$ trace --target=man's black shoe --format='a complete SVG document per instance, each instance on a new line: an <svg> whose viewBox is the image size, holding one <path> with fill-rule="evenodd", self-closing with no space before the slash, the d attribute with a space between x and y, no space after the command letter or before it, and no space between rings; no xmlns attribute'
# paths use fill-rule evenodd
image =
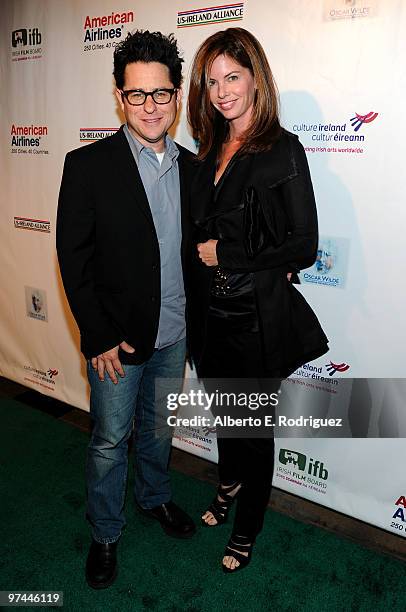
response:
<svg viewBox="0 0 406 612"><path fill-rule="evenodd" d="M101 589L109 587L114 581L117 575L117 562L116 551L118 542L110 543L102 543L92 540L87 559L86 566L86 578L88 585L94 589Z"/></svg>
<svg viewBox="0 0 406 612"><path fill-rule="evenodd" d="M153 518L159 521L162 527L167 534L173 537L182 538L189 538L195 533L196 529L195 525L191 517L173 502L171 501L151 509L144 509L138 506L139 511L148 517Z"/></svg>

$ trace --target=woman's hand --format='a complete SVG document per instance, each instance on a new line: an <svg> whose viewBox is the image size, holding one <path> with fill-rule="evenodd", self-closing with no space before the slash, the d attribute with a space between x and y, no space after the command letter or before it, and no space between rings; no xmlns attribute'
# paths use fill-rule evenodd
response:
<svg viewBox="0 0 406 612"><path fill-rule="evenodd" d="M218 240L211 239L203 243L198 243L197 246L199 257L206 266L217 266L218 264L216 249L217 244Z"/></svg>

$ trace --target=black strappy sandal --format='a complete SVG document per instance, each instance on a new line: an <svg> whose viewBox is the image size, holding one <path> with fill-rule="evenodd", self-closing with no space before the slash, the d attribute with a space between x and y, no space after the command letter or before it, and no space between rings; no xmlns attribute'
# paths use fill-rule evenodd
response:
<svg viewBox="0 0 406 612"><path fill-rule="evenodd" d="M225 573L233 573L246 567L250 563L254 542L249 537L236 534L233 533L225 549L223 557L228 556L232 557L238 561L240 564L232 569L228 567L222 562L222 568ZM242 554L244 553L249 553L246 555Z"/></svg>
<svg viewBox="0 0 406 612"><path fill-rule="evenodd" d="M238 494L239 489L234 493L237 488L241 486L242 483L237 482L226 486L219 483L216 496L206 511L211 513L217 522L215 524L211 525L202 518L201 519L204 526L213 527L223 524L227 521L228 515L232 504ZM221 500L218 500L220 496Z"/></svg>

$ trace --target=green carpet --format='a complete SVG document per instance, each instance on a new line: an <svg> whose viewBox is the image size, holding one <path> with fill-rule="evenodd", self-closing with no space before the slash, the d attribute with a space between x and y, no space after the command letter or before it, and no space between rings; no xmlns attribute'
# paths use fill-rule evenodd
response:
<svg viewBox="0 0 406 612"><path fill-rule="evenodd" d="M85 584L83 572L89 541L89 530L84 518L85 499L84 460L88 436L71 426L16 401L2 400L0 404L0 590L51 590L64 592L64 610L91 612L159 610L199 612L218 611L273 610L277 612L405 611L406 567L399 561L375 553L320 529L268 511L263 532L256 545L250 567L230 577L221 571L220 558L231 526L226 525L213 529L199 528L195 537L187 541L167 537L157 523L139 515L134 508L131 492L131 476L127 495L126 514L128 524L119 546L119 577L108 590L94 591ZM198 521L199 513L215 492L209 484L172 472L174 499Z"/></svg>

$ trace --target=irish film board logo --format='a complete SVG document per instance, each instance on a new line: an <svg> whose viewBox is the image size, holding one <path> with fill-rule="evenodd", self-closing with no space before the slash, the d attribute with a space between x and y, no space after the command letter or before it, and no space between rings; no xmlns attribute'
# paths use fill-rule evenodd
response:
<svg viewBox="0 0 406 612"><path fill-rule="evenodd" d="M34 319L47 322L48 320L47 305L46 296L46 292L40 289L31 287L25 286L25 290L26 312L27 316Z"/></svg>
<svg viewBox="0 0 406 612"><path fill-rule="evenodd" d="M96 140L101 140L109 136L111 136L117 132L119 128L80 128L79 134L80 142L87 143L98 141Z"/></svg>
<svg viewBox="0 0 406 612"><path fill-rule="evenodd" d="M14 227L17 229L24 229L46 233L50 233L50 220L41 220L29 218L14 217Z"/></svg>
<svg viewBox="0 0 406 612"><path fill-rule="evenodd" d="M177 27L181 28L198 26L216 23L242 20L244 15L244 2L225 5L221 5L196 9L187 11L179 11L177 17Z"/></svg>
<svg viewBox="0 0 406 612"><path fill-rule="evenodd" d="M326 481L327 481L329 474L328 470L323 462L306 455L295 450L280 448L279 453L279 463L282 464L277 469L276 476L284 480L314 491L325 494L327 487Z"/></svg>
<svg viewBox="0 0 406 612"><path fill-rule="evenodd" d="M347 274L349 246L349 240L345 238L336 238L325 236L320 238L318 247L316 260L313 266L301 272L301 278L304 282L309 283L339 288L344 288Z"/></svg>
<svg viewBox="0 0 406 612"><path fill-rule="evenodd" d="M12 55L12 60L15 61L38 59L42 57L42 49L41 45L43 37L42 34L36 26L32 28L23 28L12 31L11 35Z"/></svg>

